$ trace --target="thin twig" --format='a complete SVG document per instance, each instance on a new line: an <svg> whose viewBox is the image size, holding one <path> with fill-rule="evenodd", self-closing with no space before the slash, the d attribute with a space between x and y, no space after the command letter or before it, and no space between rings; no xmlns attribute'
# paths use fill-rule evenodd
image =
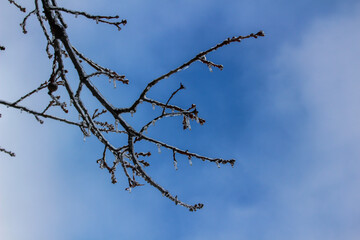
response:
<svg viewBox="0 0 360 240"><path fill-rule="evenodd" d="M8 102L1 100L0 99L0 104L13 108L18 109L21 111L23 111L33 115L38 116L55 120L66 123L71 125L80 126L81 126L81 124L65 119L50 115L46 114L43 114L39 112L29 109L23 106L15 105L13 105L13 103Z"/></svg>
<svg viewBox="0 0 360 240"><path fill-rule="evenodd" d="M12 152L0 147L0 152L3 152L7 154L12 157L15 157L16 156L14 152Z"/></svg>
<svg viewBox="0 0 360 240"><path fill-rule="evenodd" d="M144 180L157 189L166 197L172 201L177 205L179 205L183 206L187 208L191 211L195 211L202 208L204 204L198 203L200 204L190 205L185 203L179 200L178 199L176 195L174 198L174 196L170 194L168 190L165 189L154 181L150 176L146 174L146 173L143 169L134 152L134 147L133 140L131 136L129 136L128 139L129 148L129 152L131 159L133 162L136 168L140 173Z"/></svg>
<svg viewBox="0 0 360 240"><path fill-rule="evenodd" d="M23 22L19 25L22 27L23 31L24 35L25 34L27 33L26 26L26 22L29 17L33 14L36 13L37 10L35 8L34 10L27 14L23 20Z"/></svg>
<svg viewBox="0 0 360 240"><path fill-rule="evenodd" d="M7 0L11 3L9 4L14 4L20 11L25 12L26 12L26 8L23 7L19 4L13 0Z"/></svg>
<svg viewBox="0 0 360 240"><path fill-rule="evenodd" d="M257 34L252 33L246 36L240 36L236 37L228 38L222 42L214 46L203 52L201 52L187 62L178 67L159 77L153 80L149 83L147 85L138 98L129 109L122 109L122 111L126 111L135 110L137 106L141 101L145 99L146 95L150 90L153 87L162 80L168 78L174 74L189 67L191 64L198 60L199 60L208 54L224 46L234 42L241 42L241 40L251 38L256 38L260 37L265 36L263 31L259 31Z"/></svg>
<svg viewBox="0 0 360 240"><path fill-rule="evenodd" d="M180 83L180 87L175 91L173 92L165 104L165 106L163 108L162 114L164 114L167 106L170 101L180 90L185 89L185 88L182 83Z"/></svg>
<svg viewBox="0 0 360 240"><path fill-rule="evenodd" d="M47 87L48 82L46 81L39 86L39 87L28 93L13 103L13 105L17 105L20 102L34 94Z"/></svg>
<svg viewBox="0 0 360 240"><path fill-rule="evenodd" d="M100 22L116 26L120 32L121 28L120 25L126 26L125 25L127 24L127 20L126 19L120 20L122 21L113 22L105 20L103 19L110 19L108 20L117 19L120 17L118 15L114 16L113 16L92 15L87 13L88 12L76 11L61 7L51 7L48 9L52 10L65 12L66 13L75 15L76 18L79 15L83 16L89 19L95 20L97 24L99 22Z"/></svg>

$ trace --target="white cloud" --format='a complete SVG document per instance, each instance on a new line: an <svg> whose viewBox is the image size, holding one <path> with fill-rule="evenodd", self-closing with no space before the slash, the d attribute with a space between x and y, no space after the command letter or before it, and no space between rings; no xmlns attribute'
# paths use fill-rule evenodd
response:
<svg viewBox="0 0 360 240"><path fill-rule="evenodd" d="M337 15L316 21L308 31L306 31L297 45L285 47L280 54L278 65L280 75L284 76L282 82L291 87L282 89L289 92L280 96L299 95L298 101L304 108L306 122L303 140L296 148L286 166L293 175L292 179L280 179L275 192L274 203L278 212L274 214L274 221L271 228L266 231L275 235L279 239L357 239L360 233L360 208L358 204L360 200L360 194L358 190L360 165L360 124L360 97L359 93L360 87L359 77L360 73L360 33L356 30L360 24L360 4L352 10L342 15ZM288 101L285 97L280 97L278 101ZM288 110L291 106L287 105L282 111ZM292 167L292 160L296 162ZM298 130L294 129L295 135Z"/></svg>
<svg viewBox="0 0 360 240"><path fill-rule="evenodd" d="M277 70L276 76L269 78L270 89L267 105L271 105L270 110L265 111L272 116L285 116L290 112L298 112L299 118L294 126L300 126L300 129L294 128L291 134L301 139L290 149L283 149L281 164L273 158L274 165L268 164L269 168L257 173L259 178L266 186L268 194L264 195L262 200L248 207L243 205L229 206L228 213L221 213L216 217L221 220L218 224L219 228L210 230L204 236L204 229L198 232L198 239L239 239L327 239L357 239L360 234L360 192L358 188L360 181L360 93L360 34L357 30L360 25L360 4L345 13L337 14L314 21L310 28L301 35L298 43L284 46L273 65Z"/></svg>
<svg viewBox="0 0 360 240"><path fill-rule="evenodd" d="M356 30L360 23L360 5L357 5L354 9L341 16L335 16L317 21L305 35L298 46L285 48L281 55L280 62L283 68L288 69L287 81L295 80L296 87L308 114L307 130L303 144L299 149L298 156L300 161L304 161L303 170L305 174L294 185L290 184L285 189L281 189L282 194L281 199L287 212L285 220L297 227L299 239L356 239L360 233L360 224L358 220L360 216L360 208L357 204L360 200L360 194L356 187L360 184L360 177L358 173L360 169L360 124L360 97L359 93L360 87L359 77L360 73L360 33ZM300 213L297 218L295 213Z"/></svg>

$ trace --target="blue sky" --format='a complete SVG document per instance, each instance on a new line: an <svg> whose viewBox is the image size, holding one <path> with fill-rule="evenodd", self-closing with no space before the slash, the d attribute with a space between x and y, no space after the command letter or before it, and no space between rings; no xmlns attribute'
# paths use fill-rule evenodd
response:
<svg viewBox="0 0 360 240"><path fill-rule="evenodd" d="M151 135L183 148L208 156L238 159L235 167L206 164L194 160L190 167L186 159L179 159L179 171L174 170L170 154L164 150L158 155L154 146L144 146L154 151L149 173L162 185L189 203L204 202L205 208L193 214L162 197L160 193L148 186L135 189L131 194L125 191L126 179L118 172L119 184L111 184L109 174L97 167L96 160L102 155L102 148L93 137L84 142L81 131L49 120L42 127L30 116L0 106L0 145L17 152L16 159L0 155L0 239L177 239L181 240L220 239L357 239L360 234L359 150L360 134L359 82L360 46L360 35L357 30L360 23L360 3L354 0L302 1L215 1L211 0L161 1L58 1L72 9L81 9L100 14L118 14L129 22L121 31L80 18L68 17L70 36L74 45L99 63L126 75L130 81L130 86L119 86L115 89L99 79L97 83L111 101L120 106L127 106L139 93L148 81L166 72L228 37L264 30L267 36L228 46L206 57L211 60L224 65L224 70L210 72L204 64L199 63L160 84L149 96L163 100L182 82L187 89L174 98L174 103L185 106L195 103L206 124L201 127L192 122L192 131L182 131L180 119L165 121L149 131ZM50 66L45 54L45 41L34 18L28 22L28 35L23 35L18 25L22 20L22 14L4 0L0 4L0 44L7 48L0 56L0 99L13 100L48 79ZM155 112L149 107L144 107L137 115L141 122ZM25 103L34 107L48 101L45 94ZM139 122L128 117L137 127Z"/></svg>

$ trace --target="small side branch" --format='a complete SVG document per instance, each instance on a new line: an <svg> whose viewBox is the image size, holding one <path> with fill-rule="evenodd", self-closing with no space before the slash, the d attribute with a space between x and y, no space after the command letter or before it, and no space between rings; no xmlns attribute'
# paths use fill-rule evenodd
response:
<svg viewBox="0 0 360 240"><path fill-rule="evenodd" d="M180 154L190 157L194 157L202 160L203 161L207 161L215 163L220 167L219 163L220 164L229 164L234 167L235 161L234 159L226 160L219 158L211 158L194 153L192 153L187 150L183 150L165 143L151 138L144 135L142 135L141 138L142 139L146 140L155 144L159 147L160 146L164 147L173 151Z"/></svg>
<svg viewBox="0 0 360 240"><path fill-rule="evenodd" d="M127 24L127 20L125 19L124 19L120 21L112 22L107 20L119 19L119 17L118 15L114 16L108 16L96 15L92 15L86 12L80 11L76 11L61 7L50 7L50 10L61 11L70 14L75 15L75 17L79 16L80 15L85 17L89 19L95 20L97 24L98 23L101 22L106 24L113 25L117 27L120 32L121 28L121 25L125 26Z"/></svg>
<svg viewBox="0 0 360 240"><path fill-rule="evenodd" d="M19 25L22 27L24 35L25 34L27 33L26 26L26 22L29 17L33 14L35 14L37 10L36 9L27 14L23 20L23 22Z"/></svg>
<svg viewBox="0 0 360 240"><path fill-rule="evenodd" d="M19 4L13 0L8 0L10 4L14 4L20 11L25 12L26 12L26 8L23 7Z"/></svg>
<svg viewBox="0 0 360 240"><path fill-rule="evenodd" d="M138 160L135 154L134 149L134 144L131 136L130 135L128 139L129 147L129 151L130 157L133 162L135 167L143 179L161 192L163 196L169 199L175 203L176 205L180 205L185 207L189 209L191 211L195 211L202 208L204 205L200 203L194 205L190 205L183 202L179 200L177 196L174 196L170 194L168 190L164 189L162 186L157 183L145 172L141 166L141 164Z"/></svg>
<svg viewBox="0 0 360 240"><path fill-rule="evenodd" d="M79 57L79 58L83 60L96 70L98 71L94 73L87 76L88 78L100 75L105 75L114 80L120 81L125 84L128 84L129 82L129 81L124 75L120 75L114 71L111 70L107 68L101 66L94 62L90 59L86 57L81 53L74 47L72 47L74 51Z"/></svg>
<svg viewBox="0 0 360 240"><path fill-rule="evenodd" d="M0 152L3 152L7 154L12 157L15 157L16 156L14 152L9 151L5 149L0 146Z"/></svg>
<svg viewBox="0 0 360 240"><path fill-rule="evenodd" d="M14 105L11 103L1 100L0 99L0 104L13 108L18 109L21 111L23 111L33 115L37 117L42 117L51 119L66 123L72 125L79 126L83 126L79 123L73 122L69 120L46 114L43 114L39 112L29 109L23 106L15 105Z"/></svg>
<svg viewBox="0 0 360 240"><path fill-rule="evenodd" d="M219 70L223 70L223 65L219 64L216 64L206 59L206 56L204 56L200 58L199 61L200 61L208 66L208 67L211 73L213 71L212 68L213 67L215 67L219 69Z"/></svg>
<svg viewBox="0 0 360 240"><path fill-rule="evenodd" d="M37 18L45 36L47 40L46 51L47 54L49 59L52 58L53 55L50 53L50 49L49 48L52 44L52 39L51 41L50 36L45 26L43 21L43 17L40 13L38 0L35 0L35 6Z"/></svg>
<svg viewBox="0 0 360 240"><path fill-rule="evenodd" d="M165 106L163 108L162 114L164 114L166 109L166 108L171 100L180 90L185 89L185 88L182 83L180 83L180 87L175 91L173 92L165 104Z"/></svg>
<svg viewBox="0 0 360 240"><path fill-rule="evenodd" d="M204 56L226 45L228 45L234 42L241 42L241 40L251 38L256 38L265 36L264 32L260 30L257 34L252 33L246 36L241 36L229 38L209 49L203 52L201 52L187 62L178 67L159 77L153 80L149 83L147 85L140 95L139 97L130 108L130 109L134 110L139 103L144 99L146 95L150 90L153 87L157 84L162 80L168 78L174 74L189 67L190 65L196 61L201 60L205 61L204 60ZM211 66L216 66L220 68L221 70L222 66L223 65L218 65L208 61L205 63L210 64L214 64Z"/></svg>
<svg viewBox="0 0 360 240"><path fill-rule="evenodd" d="M25 99L36 93L41 90L47 87L48 83L47 81L43 83L39 86L39 87L28 93L13 103L13 105L16 105Z"/></svg>

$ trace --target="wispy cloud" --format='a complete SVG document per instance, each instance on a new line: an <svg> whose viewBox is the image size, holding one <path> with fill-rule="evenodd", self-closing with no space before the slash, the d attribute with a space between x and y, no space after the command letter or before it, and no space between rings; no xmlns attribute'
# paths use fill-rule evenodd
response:
<svg viewBox="0 0 360 240"><path fill-rule="evenodd" d="M284 46L278 55L275 66L277 74L269 79L269 102L270 107L266 111L270 118L279 114L285 116L297 112L298 119L292 119L294 128L290 134L298 137L298 141L291 143L291 149L284 148L277 157L283 160L264 171L257 177L263 180L269 192L257 205L248 208L241 205L231 207L227 217L233 222L220 234L231 239L254 239L344 239L357 239L360 233L360 208L358 204L360 197L358 186L360 182L360 147L360 107L359 83L360 67L360 33L356 30L360 24L360 4L345 13L337 14L314 21L297 43Z"/></svg>

